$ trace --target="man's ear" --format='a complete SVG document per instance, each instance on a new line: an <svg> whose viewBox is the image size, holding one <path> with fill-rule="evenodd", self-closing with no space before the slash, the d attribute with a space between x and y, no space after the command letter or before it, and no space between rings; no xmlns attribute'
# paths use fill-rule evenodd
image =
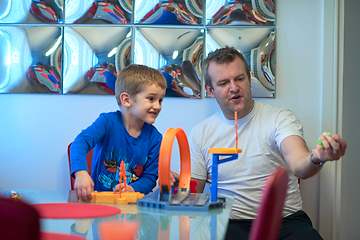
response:
<svg viewBox="0 0 360 240"><path fill-rule="evenodd" d="M250 87L251 89L251 73L249 73L249 77Z"/></svg>
<svg viewBox="0 0 360 240"><path fill-rule="evenodd" d="M131 105L131 100L129 94L125 92L124 92L120 94L120 100L122 105L126 107L130 107Z"/></svg>
<svg viewBox="0 0 360 240"><path fill-rule="evenodd" d="M215 98L214 94L213 93L213 89L206 84L205 83L205 88L207 92L209 95L210 96L213 98Z"/></svg>

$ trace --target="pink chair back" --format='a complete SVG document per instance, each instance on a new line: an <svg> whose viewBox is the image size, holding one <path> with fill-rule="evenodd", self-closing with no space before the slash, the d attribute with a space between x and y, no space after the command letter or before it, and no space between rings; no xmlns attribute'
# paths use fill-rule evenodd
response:
<svg viewBox="0 0 360 240"><path fill-rule="evenodd" d="M257 215L252 224L249 237L249 240L276 240L279 232L282 220L282 214L287 191L288 183L288 177L287 170L283 167L281 167L276 170L276 172L269 177L266 182L261 201L259 208L257 212Z"/></svg>

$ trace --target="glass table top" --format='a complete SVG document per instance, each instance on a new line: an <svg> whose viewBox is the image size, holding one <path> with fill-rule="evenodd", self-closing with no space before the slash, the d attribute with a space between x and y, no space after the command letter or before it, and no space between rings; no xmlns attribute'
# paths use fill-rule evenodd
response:
<svg viewBox="0 0 360 240"><path fill-rule="evenodd" d="M184 210L174 211L167 211L146 207L139 207L135 204L104 204L120 208L121 213L113 216L98 218L74 219L41 219L40 222L42 231L54 232L79 235L91 239L99 239L98 225L103 221L116 221L120 220L133 221L139 223L138 239L158 239L160 235L162 239L223 239L225 235L233 201L233 196L223 195L226 199L226 203L224 208L207 211L188 211ZM22 198L22 201L30 204L47 203L57 203L78 202L75 191L61 190L13 189L2 189L0 192L0 197L4 197L10 190L16 191Z"/></svg>

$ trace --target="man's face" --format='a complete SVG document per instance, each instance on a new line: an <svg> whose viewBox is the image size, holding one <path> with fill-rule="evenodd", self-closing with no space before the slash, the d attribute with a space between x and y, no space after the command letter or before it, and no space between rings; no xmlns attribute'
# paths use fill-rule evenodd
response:
<svg viewBox="0 0 360 240"><path fill-rule="evenodd" d="M211 79L213 86L213 90L209 86L205 86L210 96L216 99L225 117L230 120L234 120L234 112L236 109L238 117L239 118L243 117L250 113L253 107L253 101L251 95L251 82L249 77L246 73L245 66L242 60L238 57L236 57L233 62L229 63L222 64L218 64L214 62L210 62L208 72L211 77Z"/></svg>

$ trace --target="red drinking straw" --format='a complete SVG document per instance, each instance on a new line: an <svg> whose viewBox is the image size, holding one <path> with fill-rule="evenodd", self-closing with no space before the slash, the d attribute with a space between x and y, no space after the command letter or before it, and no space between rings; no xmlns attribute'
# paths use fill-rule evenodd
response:
<svg viewBox="0 0 360 240"><path fill-rule="evenodd" d="M234 112L235 116L235 123L236 137L236 148L238 148L238 137L237 122L237 111Z"/></svg>

